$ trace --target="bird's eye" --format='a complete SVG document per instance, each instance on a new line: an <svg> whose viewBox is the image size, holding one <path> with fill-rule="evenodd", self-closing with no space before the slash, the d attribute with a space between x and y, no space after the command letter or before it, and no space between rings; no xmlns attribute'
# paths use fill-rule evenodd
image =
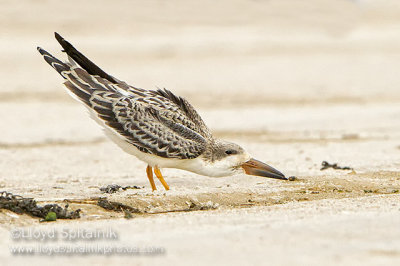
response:
<svg viewBox="0 0 400 266"><path fill-rule="evenodd" d="M236 154L237 152L234 150L227 150L224 152L228 155Z"/></svg>

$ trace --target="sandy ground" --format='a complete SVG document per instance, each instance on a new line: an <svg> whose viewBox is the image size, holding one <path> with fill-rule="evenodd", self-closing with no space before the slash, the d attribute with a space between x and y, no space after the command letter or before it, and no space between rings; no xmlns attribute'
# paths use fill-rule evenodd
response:
<svg viewBox="0 0 400 266"><path fill-rule="evenodd" d="M398 265L400 261L400 88L400 6L394 1L377 2L373 1L238 1L198 2L192 1L122 1L97 3L72 1L66 5L51 1L0 1L0 112L2 124L0 136L0 190L36 199L39 204L55 203L82 210L80 220L58 220L52 223L40 223L39 219L0 209L0 255L2 263L15 264L55 262L61 265L92 263L101 264L128 262L136 265L202 265L206 264L235 265L321 265ZM297 180L288 182L241 175L223 178L209 178L174 169L164 169L163 173L172 190L166 192L158 182L158 191L152 193L145 175L145 164L124 153L106 138L80 105L69 98L61 86L61 78L44 62L35 49L39 45L57 55L63 56L52 35L57 30L108 72L133 85L146 88L165 87L188 99L198 110L215 135L238 143L259 159L269 163L289 176L296 176ZM149 251L162 250L161 254L121 255L113 254L71 255L13 255L11 248L32 247L58 247L66 245L77 248L86 245L132 247ZM29 232L48 234L65 230L75 232L88 230L113 231L119 238L71 241L60 238L46 242L29 238ZM113 184L138 187L111 194L103 193L100 188ZM355 170L320 170L322 161L348 166ZM105 209L97 204L102 197L119 206L115 211ZM24 239L16 239L16 234L26 232Z"/></svg>

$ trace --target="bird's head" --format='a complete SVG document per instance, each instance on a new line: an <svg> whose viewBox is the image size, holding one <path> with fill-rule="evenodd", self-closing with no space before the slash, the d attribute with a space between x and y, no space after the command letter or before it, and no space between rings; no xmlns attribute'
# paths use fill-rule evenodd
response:
<svg viewBox="0 0 400 266"><path fill-rule="evenodd" d="M279 179L287 180L287 178L280 172L272 167L253 158L241 147L237 144L221 140L215 140L209 152L208 156L212 162L214 176L226 176L240 173L244 173L250 175L260 176L272 178Z"/></svg>

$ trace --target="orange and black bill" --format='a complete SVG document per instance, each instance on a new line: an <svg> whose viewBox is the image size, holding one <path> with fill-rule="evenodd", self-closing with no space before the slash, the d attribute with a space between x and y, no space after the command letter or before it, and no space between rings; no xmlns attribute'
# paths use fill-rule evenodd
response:
<svg viewBox="0 0 400 266"><path fill-rule="evenodd" d="M288 180L282 173L270 166L264 163L253 158L248 161L242 164L242 168L243 168L246 174L251 175L260 176L278 179L287 180Z"/></svg>

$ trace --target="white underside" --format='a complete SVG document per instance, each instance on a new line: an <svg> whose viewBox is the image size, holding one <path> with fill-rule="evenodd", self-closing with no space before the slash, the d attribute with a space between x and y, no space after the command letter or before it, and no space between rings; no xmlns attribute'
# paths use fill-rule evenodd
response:
<svg viewBox="0 0 400 266"><path fill-rule="evenodd" d="M153 167L166 168L175 168L190 171L198 174L215 177L232 175L239 172L244 172L235 166L242 162L244 162L250 159L250 156L246 153L240 155L230 156L221 160L212 162L212 163L200 156L194 159L163 158L149 153L142 152L133 145L127 142L124 138L115 131L106 125L104 121L100 119L96 113L92 109L85 105L85 106L89 112L91 118L95 120L103 129L106 135L121 148L128 153L135 156L149 165ZM67 88L67 92L75 99L80 102L82 101ZM73 59L71 64L74 63Z"/></svg>
<svg viewBox="0 0 400 266"><path fill-rule="evenodd" d="M129 144L110 129L103 127L105 134L115 143L122 149L126 152L130 154L135 156L149 165L153 167L156 166L160 168L175 168L184 170L196 173L202 175L213 177L219 177L232 175L236 173L243 173L243 170L241 168L236 170L237 171L229 170L232 168L224 166L224 162L211 163L205 160L200 156L194 159L188 159L166 158L160 157L155 155L142 152L133 145ZM244 162L250 159L250 155L246 154L246 159L243 159Z"/></svg>
<svg viewBox="0 0 400 266"><path fill-rule="evenodd" d="M226 160L220 161L213 163L204 160L202 156L192 159L165 158L155 155L143 152L139 150L133 145L125 141L125 139L116 132L108 127L88 106L87 108L91 118L95 120L102 128L105 134L123 150L129 154L136 156L138 159L143 161L152 167L167 168L175 168L184 170L211 177L219 177L232 175L236 173L243 173L242 169L234 170L228 166L234 162ZM246 153L243 158L230 158L232 159L236 159L235 161L239 160L244 162L250 159L250 155Z"/></svg>
<svg viewBox="0 0 400 266"><path fill-rule="evenodd" d="M243 168L233 168L233 166L237 165L241 162L247 161L252 157L247 153L231 157L218 161L212 163L206 160L205 161L202 155L194 159L187 159L167 158L159 157L159 156L143 152L139 150L133 145L125 141L125 139L116 132L107 126L97 115L92 109L85 105L85 106L89 112L91 118L97 122L102 128L106 135L123 150L129 154L136 156L138 159L143 161L152 167L167 168L175 168L184 170L211 177L218 177L227 176L244 172ZM81 100L67 89L67 92L75 99L81 102Z"/></svg>

